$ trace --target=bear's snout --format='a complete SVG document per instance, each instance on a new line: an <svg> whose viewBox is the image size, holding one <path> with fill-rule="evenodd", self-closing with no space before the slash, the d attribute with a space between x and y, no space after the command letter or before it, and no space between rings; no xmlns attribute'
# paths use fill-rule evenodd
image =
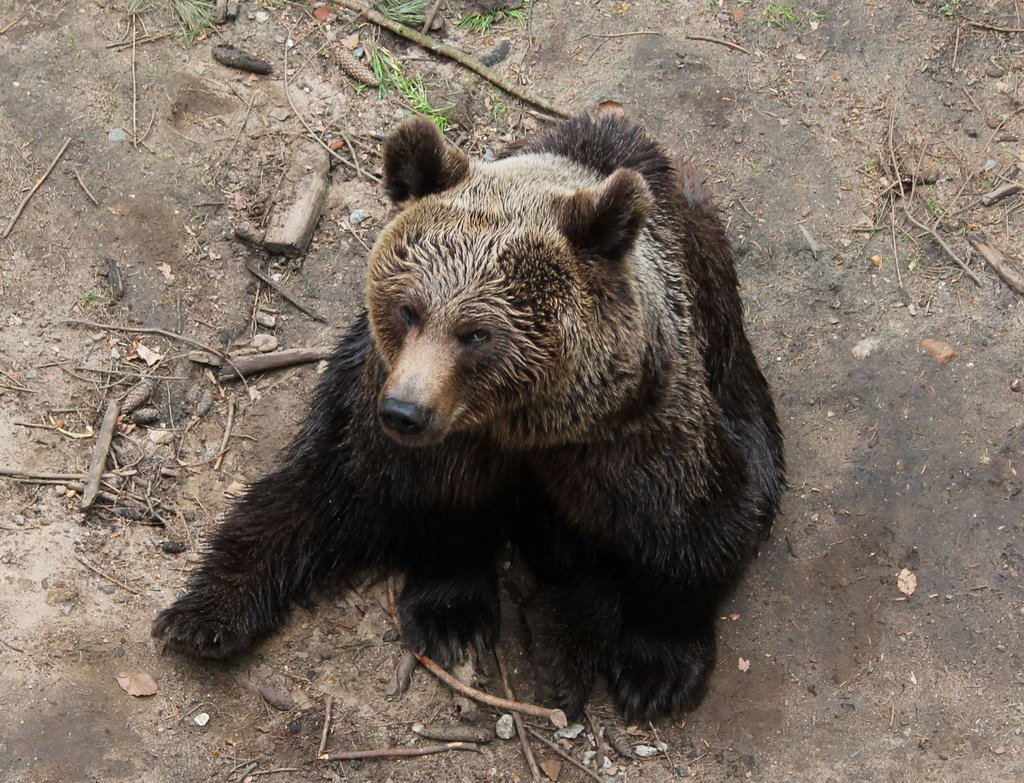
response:
<svg viewBox="0 0 1024 783"><path fill-rule="evenodd" d="M387 397L380 406L379 415L382 424L387 428L398 435L407 437L422 435L432 419L433 414L431 410L413 402Z"/></svg>

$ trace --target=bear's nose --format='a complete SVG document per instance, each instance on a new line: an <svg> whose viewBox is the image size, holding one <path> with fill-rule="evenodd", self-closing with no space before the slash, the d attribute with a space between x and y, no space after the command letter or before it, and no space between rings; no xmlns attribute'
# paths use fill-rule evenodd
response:
<svg viewBox="0 0 1024 783"><path fill-rule="evenodd" d="M422 433L430 422L432 414L430 410L414 403L388 397L382 403L379 415L384 426L401 435L417 435Z"/></svg>

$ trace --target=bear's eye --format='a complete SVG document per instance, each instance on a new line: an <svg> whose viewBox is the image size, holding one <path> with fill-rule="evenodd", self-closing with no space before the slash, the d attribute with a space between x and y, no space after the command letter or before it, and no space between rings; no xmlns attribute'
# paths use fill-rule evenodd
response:
<svg viewBox="0 0 1024 783"><path fill-rule="evenodd" d="M406 326L411 326L416 323L417 319L416 314L410 306L406 305L402 305L399 309L399 314L401 319Z"/></svg>
<svg viewBox="0 0 1024 783"><path fill-rule="evenodd" d="M463 335L460 337L460 341L465 345L481 345L490 339L490 333L483 329L478 329Z"/></svg>

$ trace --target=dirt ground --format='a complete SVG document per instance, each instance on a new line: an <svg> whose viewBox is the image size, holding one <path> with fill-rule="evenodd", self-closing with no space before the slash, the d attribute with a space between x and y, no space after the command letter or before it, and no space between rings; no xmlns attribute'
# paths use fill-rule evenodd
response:
<svg viewBox="0 0 1024 783"><path fill-rule="evenodd" d="M498 71L573 111L615 98L665 143L706 170L735 244L752 341L774 387L787 438L791 485L775 530L720 622L720 660L705 704L681 722L624 728L600 689L591 706L597 725L621 731L631 744L668 747L648 760L628 760L609 750L606 780L1017 781L1024 773L1024 543L1024 392L1024 304L966 244L978 231L1011 255L1022 243L1021 195L984 207L979 197L1023 169L1023 35L991 28L1024 28L1024 3L1002 0L582 2L534 0L524 24L509 18L483 34L456 28L466 3L443 4L444 37L479 57L507 40L511 50ZM450 691L420 669L403 699L385 700L386 685L401 655L379 585L318 594L315 609L298 609L287 628L242 660L213 666L162 653L148 634L154 615L178 594L207 534L240 486L268 469L296 429L317 374L316 364L223 384L185 355L194 347L154 334L68 325L69 320L163 329L223 348L269 333L284 347L327 346L359 306L364 258L388 210L379 186L337 164L311 249L300 261L272 257L234 238L238 224L266 222L306 133L289 104L282 77L289 39L290 94L300 115L328 141L349 139L364 171L379 172L380 139L409 106L399 95L355 88L323 47L356 31L371 46L379 34L347 13L317 23L306 3L244 2L239 18L185 47L166 13L144 13L132 38L126 0L50 3L5 0L0 7L0 210L4 224L68 138L68 150L0 245L0 467L69 475L43 484L0 480L0 779L7 781L529 781L518 742L496 740L479 751L394 761L316 763L326 694L335 700L330 750L416 745L412 723L495 722L486 708L462 714ZM482 156L544 125L544 118L459 68L385 34L378 39L427 82L430 99L450 117L449 139ZM142 373L156 379L149 426L123 419L114 440L119 497L82 514L78 491L108 399L123 397ZM513 595L506 595L504 654L518 696L538 697ZM906 220L889 154L889 121L910 214L939 232L982 282L974 285L926 233ZM246 75L213 62L212 44L234 43L273 63L270 76ZM261 264L331 322L323 325L302 314L246 271L246 262ZM590 726L562 750L595 771L606 753ZM132 698L114 680L123 671L148 672L160 688L154 697ZM924 338L948 343L957 356L943 364L920 347ZM480 686L498 692L493 665L483 662ZM123 275L124 296L114 296L109 259ZM566 761L559 782L589 779ZM540 761L560 760L546 745L532 741ZM229 416L232 435L218 463ZM146 348L163 357L149 368Z"/></svg>

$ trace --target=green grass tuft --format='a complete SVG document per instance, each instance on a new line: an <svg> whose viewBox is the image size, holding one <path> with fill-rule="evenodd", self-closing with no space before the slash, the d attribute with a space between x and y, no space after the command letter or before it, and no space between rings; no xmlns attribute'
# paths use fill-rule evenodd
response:
<svg viewBox="0 0 1024 783"><path fill-rule="evenodd" d="M183 36L189 44L193 43L200 35L212 25L216 5L215 0L131 0L128 11L131 16L155 10L170 12L176 20L182 31Z"/></svg>
<svg viewBox="0 0 1024 783"><path fill-rule="evenodd" d="M769 5L765 8L759 20L760 26L772 26L784 28L793 23L800 27L801 21L797 13L797 8L796 3L780 3Z"/></svg>
<svg viewBox="0 0 1024 783"><path fill-rule="evenodd" d="M377 10L392 20L417 29L422 26L426 15L426 0L378 0L375 4Z"/></svg>
<svg viewBox="0 0 1024 783"><path fill-rule="evenodd" d="M401 94L415 112L431 119L442 132L446 131L452 122L446 112L451 106L440 108L432 103L427 92L427 83L419 76L410 76L391 51L382 46L376 46L371 53L371 67L380 84L379 93L381 98L385 97L391 90L395 90Z"/></svg>
<svg viewBox="0 0 1024 783"><path fill-rule="evenodd" d="M525 2L522 8L500 8L486 14L474 13L462 18L457 26L468 31L482 34L488 32L494 25L507 20L514 20L525 26L527 18L527 5Z"/></svg>

